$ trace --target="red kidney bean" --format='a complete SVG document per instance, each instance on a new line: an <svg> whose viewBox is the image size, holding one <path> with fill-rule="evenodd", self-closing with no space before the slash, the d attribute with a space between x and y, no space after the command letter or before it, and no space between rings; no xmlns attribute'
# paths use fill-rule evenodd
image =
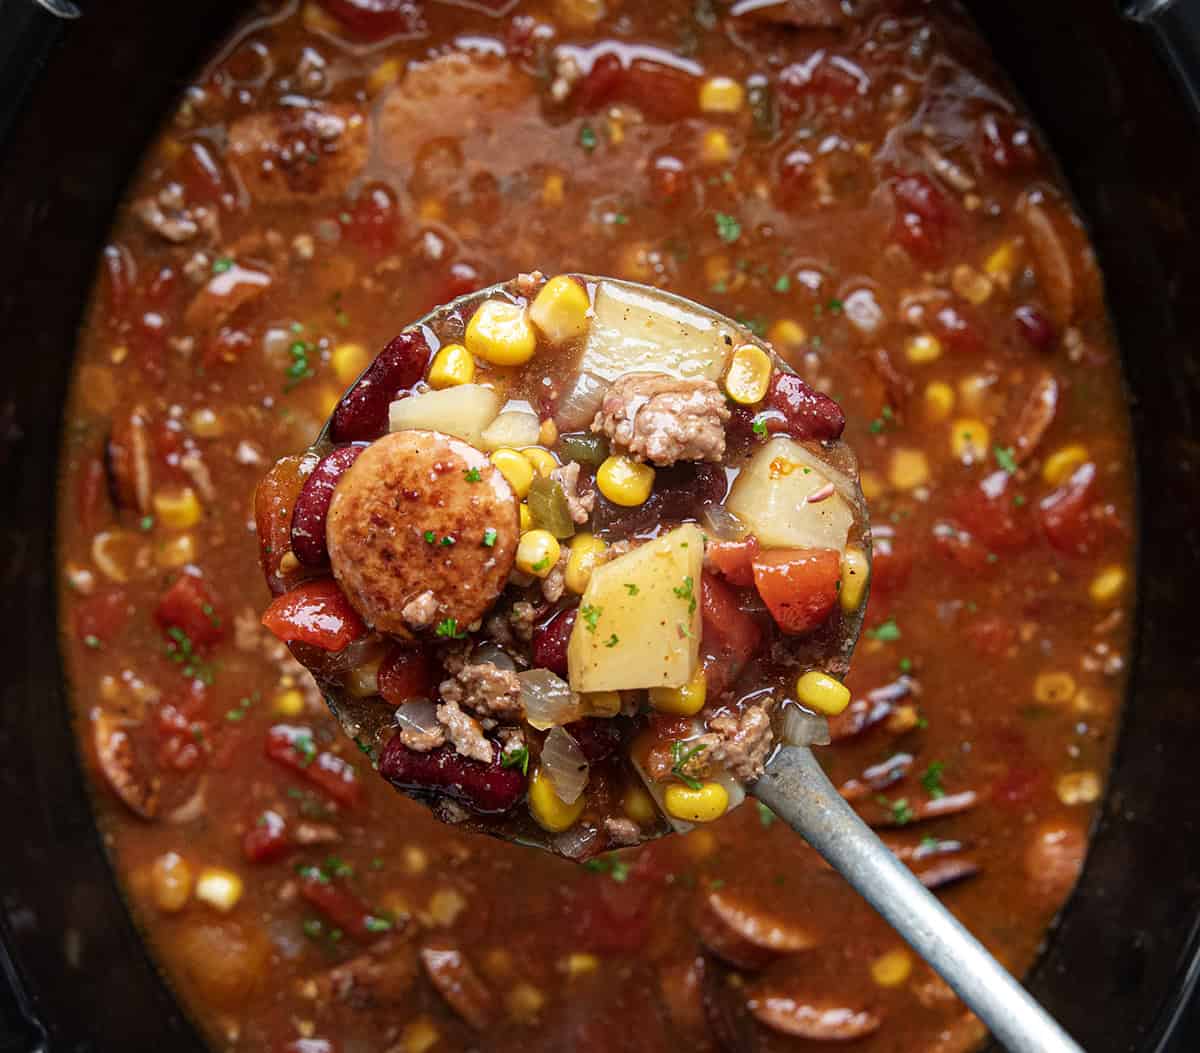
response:
<svg viewBox="0 0 1200 1053"><path fill-rule="evenodd" d="M891 187L896 209L893 231L893 238L921 261L935 261L941 256L945 247L946 234L952 218L943 193L924 175L909 174L895 180Z"/></svg>
<svg viewBox="0 0 1200 1053"><path fill-rule="evenodd" d="M349 212L344 225L347 239L380 257L394 249L399 225L399 208L393 191L386 184L372 183L364 187Z"/></svg>
<svg viewBox="0 0 1200 1053"><path fill-rule="evenodd" d="M974 314L964 303L944 303L929 315L929 325L940 340L954 350L968 352L977 352L983 350L984 344L980 326Z"/></svg>
<svg viewBox="0 0 1200 1053"><path fill-rule="evenodd" d="M532 657L534 666L547 669L563 677L568 676L567 657L567 646L578 612L576 607L559 612L542 625L535 627L532 637Z"/></svg>
<svg viewBox="0 0 1200 1053"><path fill-rule="evenodd" d="M1055 326L1046 314L1035 306L1026 304L1016 308L1013 314L1013 320L1017 331L1022 338L1036 350L1043 351L1050 349L1057 335Z"/></svg>
<svg viewBox="0 0 1200 1053"><path fill-rule="evenodd" d="M492 763L487 765L461 755L448 745L426 753L415 751L405 746L397 735L385 745L379 764L379 772L399 789L452 798L483 814L502 813L512 808L525 792L526 778L517 767L503 768L500 762L500 752L496 748Z"/></svg>
<svg viewBox="0 0 1200 1053"><path fill-rule="evenodd" d="M1018 172L1029 171L1037 166L1040 159L1032 134L1027 126L1006 115L988 113L980 120L980 147L983 159L996 169L1005 172Z"/></svg>
<svg viewBox="0 0 1200 1053"><path fill-rule="evenodd" d="M828 396L815 390L796 375L776 371L763 404L783 415L781 420L767 418L766 422L768 431L782 431L798 440L832 440L840 437L845 427L845 417L837 403Z"/></svg>
<svg viewBox="0 0 1200 1053"><path fill-rule="evenodd" d="M433 669L429 658L424 648L396 645L381 664L378 674L378 693L391 705L399 706L410 699L431 697L433 685Z"/></svg>
<svg viewBox="0 0 1200 1053"><path fill-rule="evenodd" d="M565 728L577 742L586 759L591 763L596 763L605 759L615 753L621 742L621 730L612 719L589 718L567 724Z"/></svg>
<svg viewBox="0 0 1200 1053"><path fill-rule="evenodd" d="M722 501L729 485L724 470L718 466L701 462L684 462L657 472L653 494L642 505L632 508L616 506L598 494L593 517L593 528L608 538L626 538L652 529L660 523L677 522L697 518L704 507Z"/></svg>
<svg viewBox="0 0 1200 1053"><path fill-rule="evenodd" d="M1091 513L1097 498L1097 470L1095 464L1088 462L1076 469L1064 484L1041 500L1038 507L1039 520L1049 543L1060 552L1071 554L1086 555L1102 536L1102 525Z"/></svg>
<svg viewBox="0 0 1200 1053"><path fill-rule="evenodd" d="M334 412L330 431L334 442L372 441L384 434L387 428L389 406L399 393L413 387L423 377L429 358L429 348L422 333L410 331L393 338L379 354L356 385L343 397Z"/></svg>
<svg viewBox="0 0 1200 1053"><path fill-rule="evenodd" d="M952 503L953 517L992 552L1016 550L1026 546L1033 539L1033 525L1027 507L1013 503L1013 477L1006 471L1001 469L991 473L975 486L956 495Z"/></svg>
<svg viewBox="0 0 1200 1053"><path fill-rule="evenodd" d="M391 35L412 35L425 32L425 22L420 5L414 0L321 0L321 5L359 38L375 41Z"/></svg>
<svg viewBox="0 0 1200 1053"><path fill-rule="evenodd" d="M290 539L291 550L301 563L308 566L322 566L328 563L328 552L326 538L326 522L331 501L337 483L367 445L361 443L339 447L324 456L305 481L293 508Z"/></svg>
<svg viewBox="0 0 1200 1053"><path fill-rule="evenodd" d="M660 154L654 157L648 170L650 182L655 198L663 204L674 205L680 201L689 185L689 179L687 169L683 161L671 154Z"/></svg>

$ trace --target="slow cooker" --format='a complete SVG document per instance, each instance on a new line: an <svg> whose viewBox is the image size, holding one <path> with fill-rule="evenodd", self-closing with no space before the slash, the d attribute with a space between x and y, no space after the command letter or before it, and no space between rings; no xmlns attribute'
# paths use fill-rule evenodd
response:
<svg viewBox="0 0 1200 1053"><path fill-rule="evenodd" d="M1200 1049L1200 798L1200 225L1200 2L1194 0L1055 0L978 0L968 6L1058 153L1099 255L1123 355L1135 434L1140 526L1140 589L1132 676L1111 786L1082 879L1029 980L1033 992L1089 1050L1177 1051ZM60 668L56 625L54 522L61 412L79 322L113 207L172 100L241 7L232 0L162 3L151 0L0 0L0 321L4 377L0 387L0 489L9 507L0 524L0 817L0 1053L203 1048L151 961L112 877L78 764Z"/></svg>

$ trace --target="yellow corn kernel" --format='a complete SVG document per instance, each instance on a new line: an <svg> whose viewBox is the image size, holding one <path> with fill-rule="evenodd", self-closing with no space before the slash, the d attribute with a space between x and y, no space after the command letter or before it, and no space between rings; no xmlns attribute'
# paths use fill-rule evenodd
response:
<svg viewBox="0 0 1200 1053"><path fill-rule="evenodd" d="M155 560L158 566L166 568L176 568L194 562L196 557L196 547L195 540L192 534L188 533L175 536L167 540L156 549Z"/></svg>
<svg viewBox="0 0 1200 1053"><path fill-rule="evenodd" d="M514 970L514 961L512 953L508 949L501 947L493 947L484 952L480 958L480 964L489 978L496 982L501 982L510 978Z"/></svg>
<svg viewBox="0 0 1200 1053"><path fill-rule="evenodd" d="M155 493L152 500L157 521L170 529L183 530L196 525L201 515L201 507L197 496L191 487L184 487Z"/></svg>
<svg viewBox="0 0 1200 1053"><path fill-rule="evenodd" d="M590 304L587 292L579 282L566 275L559 275L550 279L537 294L529 308L529 318L545 338L553 344L562 344L583 336L588 329Z"/></svg>
<svg viewBox="0 0 1200 1053"><path fill-rule="evenodd" d="M889 480L894 487L901 490L911 490L926 484L929 479L929 468L926 456L922 450L909 448L898 448L892 452L889 467Z"/></svg>
<svg viewBox="0 0 1200 1053"><path fill-rule="evenodd" d="M724 786L717 782L707 781L695 789L683 784L671 784L664 793L664 808L670 815L682 821L699 823L715 821L725 814L729 804L729 795Z"/></svg>
<svg viewBox="0 0 1200 1053"><path fill-rule="evenodd" d="M526 447L519 452L528 460L538 475L544 478L549 478L550 474L559 467L559 463L551 452L541 447Z"/></svg>
<svg viewBox="0 0 1200 1053"><path fill-rule="evenodd" d="M958 264L951 273L951 286L957 295L977 306L982 304L991 296L993 289L993 282L989 276L976 270L967 264Z"/></svg>
<svg viewBox="0 0 1200 1053"><path fill-rule="evenodd" d="M703 708L706 700L706 678L703 670L698 670L695 677L679 688L653 687L649 689L649 700L652 708L660 712L678 715L694 715Z"/></svg>
<svg viewBox="0 0 1200 1053"><path fill-rule="evenodd" d="M331 353L331 362L335 375L340 383L348 385L366 368L370 360L368 353L361 344L353 343L339 344Z"/></svg>
<svg viewBox="0 0 1200 1053"><path fill-rule="evenodd" d="M367 78L366 89L369 96L377 95L387 88L396 83L401 73L401 65L397 59L387 59L375 67Z"/></svg>
<svg viewBox="0 0 1200 1053"><path fill-rule="evenodd" d="M281 558L279 564L278 571L281 576L287 576L296 572L300 567L299 561L293 552L287 551Z"/></svg>
<svg viewBox="0 0 1200 1053"><path fill-rule="evenodd" d="M683 846L690 859L699 862L711 857L718 849L718 840L711 830L700 828L688 832L683 839Z"/></svg>
<svg viewBox="0 0 1200 1053"><path fill-rule="evenodd" d="M738 275L732 262L728 256L719 253L707 256L703 262L705 278L710 287L731 288Z"/></svg>
<svg viewBox="0 0 1200 1053"><path fill-rule="evenodd" d="M661 256L647 241L630 241L619 249L615 266L617 275L625 279L649 283L654 281L661 265Z"/></svg>
<svg viewBox="0 0 1200 1053"><path fill-rule="evenodd" d="M620 713L622 706L622 700L619 692L614 690L608 691L588 692L581 695L581 702L586 714L590 716L609 718L615 717Z"/></svg>
<svg viewBox="0 0 1200 1053"><path fill-rule="evenodd" d="M523 534L533 528L533 519L532 514L526 503L523 502L519 504L519 532Z"/></svg>
<svg viewBox="0 0 1200 1053"><path fill-rule="evenodd" d="M278 693L275 697L273 703L273 710L278 716L295 717L301 715L305 710L306 706L305 697L299 689L289 688Z"/></svg>
<svg viewBox="0 0 1200 1053"><path fill-rule="evenodd" d="M807 333L803 326L795 320L788 318L782 318L772 324L767 333L768 342L777 348L793 350L801 347L807 339Z"/></svg>
<svg viewBox="0 0 1200 1053"><path fill-rule="evenodd" d="M498 300L487 300L480 305L468 323L465 335L465 346L474 355L498 366L515 366L524 364L532 357L536 349L536 335L527 310L522 306Z"/></svg>
<svg viewBox="0 0 1200 1053"><path fill-rule="evenodd" d="M221 436L224 432L224 420L211 408L204 407L196 410L189 417L189 428L194 437L207 439Z"/></svg>
<svg viewBox="0 0 1200 1053"><path fill-rule="evenodd" d="M1089 595L1094 602L1099 605L1108 605L1114 602L1124 590L1126 582L1126 572L1121 566L1113 565L1102 569L1092 581L1089 587Z"/></svg>
<svg viewBox="0 0 1200 1053"><path fill-rule="evenodd" d="M839 593L839 601L843 610L849 613L855 611L861 606L869 579L870 567L864 551L856 546L850 546L843 552L841 562L841 573Z"/></svg>
<svg viewBox="0 0 1200 1053"><path fill-rule="evenodd" d="M451 927L467 908L468 902L461 892L452 887L443 887L432 893L428 901L427 912L432 922L436 925L442 927Z"/></svg>
<svg viewBox="0 0 1200 1053"><path fill-rule="evenodd" d="M571 544L567 565L565 569L565 584L567 589L574 593L582 595L585 591L593 570L600 558L607 549L606 543L587 532L576 535Z"/></svg>
<svg viewBox="0 0 1200 1053"><path fill-rule="evenodd" d="M886 488L883 479L875 471L865 470L860 473L860 486L864 495L868 501L876 500L883 496Z"/></svg>
<svg viewBox="0 0 1200 1053"><path fill-rule="evenodd" d="M1070 702L1076 692L1076 683L1071 674L1064 672L1046 672L1038 675L1035 679L1033 686L1033 696L1037 702L1049 705L1057 705Z"/></svg>
<svg viewBox="0 0 1200 1053"><path fill-rule="evenodd" d="M517 1020L528 1022L535 1019L545 1004L545 996L538 988L526 982L520 982L509 991L505 999L507 1008L510 1016Z"/></svg>
<svg viewBox="0 0 1200 1053"><path fill-rule="evenodd" d="M969 412L978 414L985 409L994 382L992 378L986 375L976 374L970 374L960 380L958 386L959 396L965 409Z"/></svg>
<svg viewBox="0 0 1200 1053"><path fill-rule="evenodd" d="M333 414L341 400L342 392L338 389L330 385L322 385L316 391L316 414L323 419Z"/></svg>
<svg viewBox="0 0 1200 1053"><path fill-rule="evenodd" d="M507 447L503 447L493 452L490 459L512 488L518 499L523 500L529 492L534 478L534 468L530 461L521 452Z"/></svg>
<svg viewBox="0 0 1200 1053"><path fill-rule="evenodd" d="M885 720L884 725L886 730L893 735L899 735L916 728L921 721L921 717L916 706L909 704L904 704L897 707Z"/></svg>
<svg viewBox="0 0 1200 1053"><path fill-rule="evenodd" d="M713 165L727 164L732 158L732 146L728 135L723 129L708 129L702 134L700 146L700 160L706 164Z"/></svg>
<svg viewBox="0 0 1200 1053"><path fill-rule="evenodd" d="M316 2L310 2L304 5L302 18L305 29L311 32L322 32L336 36L340 36L342 32L341 24L334 18L325 12L323 8Z"/></svg>
<svg viewBox="0 0 1200 1053"><path fill-rule="evenodd" d="M924 402L926 414L931 420L945 420L952 411L955 403L955 394L950 385L940 381L936 381L927 385L924 392Z"/></svg>
<svg viewBox="0 0 1200 1053"><path fill-rule="evenodd" d="M429 863L428 853L422 846L415 844L410 844L405 847L403 854L403 864L406 872L414 876L422 874L428 869Z"/></svg>
<svg viewBox="0 0 1200 1053"><path fill-rule="evenodd" d="M810 670L799 677L796 684L796 696L800 703L816 712L830 716L836 716L846 709L851 699L851 692L846 686L831 676L819 670Z"/></svg>
<svg viewBox="0 0 1200 1053"><path fill-rule="evenodd" d="M724 382L727 395L734 401L743 405L752 405L762 400L766 395L772 372L772 363L765 351L753 344L743 344L733 351Z"/></svg>
<svg viewBox="0 0 1200 1053"><path fill-rule="evenodd" d="M897 987L903 984L910 976L912 969L912 957L905 949L897 948L878 957L871 965L871 975L875 982L881 987Z"/></svg>
<svg viewBox="0 0 1200 1053"><path fill-rule="evenodd" d="M378 694L378 672L382 662L382 656L371 661L355 667L347 674L344 682L346 690L353 698L366 698Z"/></svg>
<svg viewBox="0 0 1200 1053"><path fill-rule="evenodd" d="M988 255L983 266L984 272L995 282L1005 289L1009 287L1017 265L1017 243L1011 239L1002 243Z"/></svg>
<svg viewBox="0 0 1200 1053"><path fill-rule="evenodd" d="M953 422L951 433L951 451L957 459L968 464L977 463L986 459L988 455L990 433L988 427L979 420L962 418Z"/></svg>
<svg viewBox="0 0 1200 1053"><path fill-rule="evenodd" d="M655 479L654 468L621 455L607 457L598 470L596 477L597 487L606 499L622 507L635 507L645 502L652 491Z"/></svg>
<svg viewBox="0 0 1200 1053"><path fill-rule="evenodd" d="M585 807L585 799L583 795L573 804L566 804L557 794L550 779L542 773L540 769L536 769L530 780L528 794L530 810L535 820L545 829L551 832L561 832L566 830L577 822Z"/></svg>
<svg viewBox="0 0 1200 1053"><path fill-rule="evenodd" d="M607 120L606 128L609 141L614 146L619 145L624 142L625 134L624 121L618 116L614 115L610 115Z"/></svg>
<svg viewBox="0 0 1200 1053"><path fill-rule="evenodd" d="M702 84L699 94L699 106L702 111L708 113L736 113L743 107L745 99L745 90L739 82L729 77L719 76L710 78Z"/></svg>
<svg viewBox="0 0 1200 1053"><path fill-rule="evenodd" d="M541 578L546 578L557 563L561 552L559 541L548 531L541 529L533 529L521 535L515 559L516 565L522 572Z"/></svg>
<svg viewBox="0 0 1200 1053"><path fill-rule="evenodd" d="M446 216L446 210L444 202L436 197L428 196L421 199L418 205L417 212L419 219L425 222L443 222Z"/></svg>
<svg viewBox="0 0 1200 1053"><path fill-rule="evenodd" d="M565 956L559 963L559 969L570 977L574 977L591 974L599 968L599 959L593 954L582 952L577 952Z"/></svg>
<svg viewBox="0 0 1200 1053"><path fill-rule="evenodd" d="M1100 796L1102 784L1099 776L1095 771L1086 770L1062 774L1056 781L1056 793L1062 803L1068 805L1087 804L1095 802Z"/></svg>
<svg viewBox="0 0 1200 1053"><path fill-rule="evenodd" d="M559 435L558 428L553 418L547 418L540 422L538 440L541 445L547 447L551 447L557 442Z"/></svg>
<svg viewBox="0 0 1200 1053"><path fill-rule="evenodd" d="M630 785L622 799L622 807L628 817L640 824L648 824L656 818L658 811L653 799L643 787Z"/></svg>
<svg viewBox="0 0 1200 1053"><path fill-rule="evenodd" d="M1087 448L1080 444L1072 444L1060 448L1048 456L1043 464L1042 475L1045 482L1052 486L1057 486L1066 481L1073 472L1088 460L1089 456Z"/></svg>
<svg viewBox="0 0 1200 1053"><path fill-rule="evenodd" d="M541 192L541 204L551 207L558 207L564 202L564 187L565 183L563 175L558 172L549 172L544 179Z"/></svg>
<svg viewBox="0 0 1200 1053"><path fill-rule="evenodd" d="M940 340L931 334L924 333L911 337L905 345L905 351L908 361L917 365L922 365L930 363L938 359L942 353L942 345Z"/></svg>
<svg viewBox="0 0 1200 1053"><path fill-rule="evenodd" d="M161 911L173 913L182 909L187 903L191 896L193 881L192 869L185 859L174 852L167 852L155 859L150 870L150 887L156 905Z"/></svg>
<svg viewBox="0 0 1200 1053"><path fill-rule="evenodd" d="M451 343L443 346L435 355L429 370L428 381L432 388L441 389L472 383L475 379L476 369L474 358L462 344Z"/></svg>
<svg viewBox="0 0 1200 1053"><path fill-rule="evenodd" d="M440 1040L440 1034L435 1024L426 1016L422 1015L413 1020L407 1025L402 1033L400 1041L400 1050L404 1053L428 1053Z"/></svg>
<svg viewBox="0 0 1200 1053"><path fill-rule="evenodd" d="M195 898L222 912L228 912L236 906L243 893L243 882L240 876L232 871L217 867L206 867L201 870L195 884Z"/></svg>

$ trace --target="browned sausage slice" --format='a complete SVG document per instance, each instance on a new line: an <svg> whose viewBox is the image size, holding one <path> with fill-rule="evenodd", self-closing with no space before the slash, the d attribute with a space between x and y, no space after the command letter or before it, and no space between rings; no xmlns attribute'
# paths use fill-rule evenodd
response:
<svg viewBox="0 0 1200 1053"><path fill-rule="evenodd" d="M484 984L469 961L457 946L449 942L429 941L421 948L420 959L427 975L439 994L464 1021L478 1030L485 1030L495 1015L495 1001L491 992Z"/></svg>
<svg viewBox="0 0 1200 1053"><path fill-rule="evenodd" d="M693 925L701 941L709 951L739 968L752 969L761 968L775 958L815 947L819 941L813 933L782 917L772 914L725 891L714 890L701 897L693 915Z"/></svg>
<svg viewBox="0 0 1200 1053"><path fill-rule="evenodd" d="M484 616L503 590L514 561L519 532L518 505L512 489L487 456L464 441L437 432L413 430L386 435L367 448L340 479L331 502L326 529L330 558L335 577L357 611L376 629L403 637L439 626L440 635L457 635Z"/></svg>
<svg viewBox="0 0 1200 1053"><path fill-rule="evenodd" d="M152 819L158 811L159 795L159 779L147 777L138 763L130 736L110 716L97 709L91 715L94 746L98 765L114 793L136 814L145 819Z"/></svg>
<svg viewBox="0 0 1200 1053"><path fill-rule="evenodd" d="M780 1033L815 1041L849 1041L870 1035L880 1027L880 1017L868 1010L858 1010L819 999L798 998L786 994L763 992L752 994L746 1003L754 1017L769 1028Z"/></svg>
<svg viewBox="0 0 1200 1053"><path fill-rule="evenodd" d="M247 193L257 204L279 204L332 197L342 194L365 165L368 147L367 121L355 106L346 104L332 104L321 107L303 108L282 107L271 111L247 115L229 125L228 159Z"/></svg>

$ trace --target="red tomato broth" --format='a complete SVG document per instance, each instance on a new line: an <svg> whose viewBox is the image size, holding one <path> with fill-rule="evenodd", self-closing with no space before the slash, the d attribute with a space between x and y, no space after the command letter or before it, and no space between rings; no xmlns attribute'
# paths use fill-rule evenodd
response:
<svg viewBox="0 0 1200 1053"><path fill-rule="evenodd" d="M869 965L901 943L780 824L749 804L716 825L627 854L595 871L447 829L378 780L322 707L301 670L257 626L269 598L257 568L249 494L271 460L304 447L348 381L334 371L334 348L353 342L373 352L445 292L527 270L606 272L663 285L768 328L786 318L805 331L775 330L776 349L840 404L865 473L874 523L895 530L893 563L879 578L848 684L884 716L821 754L839 785L903 751L915 757L910 773L863 805L899 817L943 793L977 792L976 807L941 819L903 822L886 836L911 854L926 836L960 842L981 872L941 895L1014 970L1026 967L1069 888L1096 792L1086 780L1060 792L1063 775L1104 774L1119 697L1129 592L1098 604L1089 593L1107 567L1128 567L1132 526L1127 427L1115 357L1091 264L1070 245L1065 276L1021 197L1037 186L1057 230L1067 213L1037 134L1010 149L1020 111L997 118L969 77L1005 92L956 14L875 15L837 30L737 27L760 44L761 61L729 45L724 22L695 22L687 9L625 11L633 39L668 51L689 46L703 73L778 83L782 69L822 51L854 64L862 79L813 74L777 113L778 139L762 139L748 103L738 115L654 113L613 133L607 111L544 104L530 70L550 68L523 19L532 14L571 44L607 41L613 26L568 21L575 5L525 6L503 18L429 4L425 37L355 53L337 42L344 30L297 15L240 30L290 72L307 46L331 60L314 92L338 103L372 91L374 121L385 95L367 82L388 58L422 60L430 46L472 33L520 46L521 71L490 80L502 102L473 127L436 99L428 119L342 191L287 207L266 200L221 203L236 181L222 152L194 131L272 105L273 87L252 88L249 112L213 68L149 154L130 203L177 179L220 214L221 238L174 247L122 210L80 350L84 373L72 397L61 532L68 653L88 759L95 761L87 714L94 706L154 730L135 771L152 772L164 734L156 709L171 704L184 718L171 757L191 767L165 766L157 816L144 822L105 791L96 797L101 822L151 943L204 1031L247 1050L281 1050L305 1028L336 1043L399 1041L423 1020L449 1050L480 1045L474 1031L419 974L395 997L355 1003L310 994L331 967L392 940L410 952L433 936L451 935L500 1006L486 1033L486 1049L563 1048L573 999L612 1028L624 1027L633 987L652 989L701 951L688 919L696 896L716 885L797 921L816 918L820 945L747 979L878 1013L883 1025L858 1048L930 1048L947 1028L969 1044L971 1026L919 963L899 987L879 986ZM141 403L172 428L155 436L154 489L190 485L202 499L199 521L175 529L152 509L115 512L91 484L111 419ZM1004 466L1018 409L1006 401L1048 369L1062 388L1052 425L1006 486L1015 527L985 541L961 497ZM183 277L198 245L213 263L243 259L269 271L272 281L228 313L223 351L199 361L212 345L206 325L182 321L196 287ZM153 611L190 564L214 592L223 638L195 642L196 662L176 660ZM341 938L301 895L297 866L324 867L391 927L367 943ZM1039 510L1058 487L1043 479L1051 454L1077 443L1096 469L1086 523L1047 534ZM947 200L906 232L945 220L935 261L894 245L890 185L917 171ZM310 727L315 751L356 767L355 796L339 798L265 749L271 727ZM241 898L227 914L193 894L175 907L154 864L173 851L193 870L220 866L243 879ZM268 809L286 819L290 847L275 862L247 862L243 839ZM804 147L811 155L804 192L753 194L785 154ZM1017 261L979 305L960 295L994 252L1011 241ZM704 1037L652 999L642 1047ZM118 527L129 581L112 583L92 559L95 532ZM991 432L979 462L965 466L950 445L951 421L981 420ZM934 146L974 182L965 192L942 180L919 148L919 125L934 125ZM684 173L667 209L643 159L677 156ZM939 522L970 535L979 548L964 562L933 540ZM850 322L854 293L869 289L885 320L867 332ZM395 231L359 198L376 183L397 197ZM704 131L725 130L734 146L729 164L701 162ZM449 137L457 165L435 180L425 143ZM1070 673L1073 691L1039 702L1034 681L1043 673ZM912 361L907 341L928 331L942 343L936 360ZM924 454L925 480L897 471L896 450ZM366 228L333 246L319 238L326 222ZM203 147L208 190L178 167ZM604 104L636 107L645 87L637 80ZM928 387L949 387L956 406L940 419ZM760 1026L764 1049L800 1048L797 1042ZM935 54L949 58L940 90L925 79ZM570 954L595 954L595 972L571 973ZM179 463L197 452L215 489ZM94 370L120 390L116 412Z"/></svg>

